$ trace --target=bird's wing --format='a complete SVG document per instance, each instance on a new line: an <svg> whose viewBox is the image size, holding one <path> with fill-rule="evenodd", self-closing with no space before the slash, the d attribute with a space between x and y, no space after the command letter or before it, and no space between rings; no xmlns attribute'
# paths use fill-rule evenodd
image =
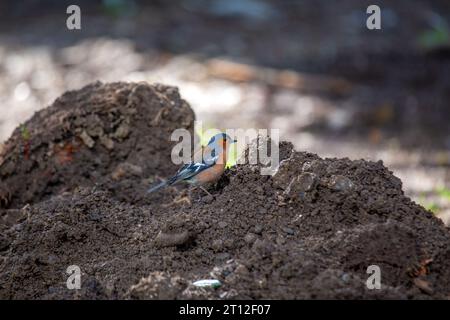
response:
<svg viewBox="0 0 450 320"><path fill-rule="evenodd" d="M219 146L214 145L212 146L208 146L204 148L203 153L203 163L207 164L208 165L214 165L217 161L219 157L219 154L223 152L223 148L222 148Z"/></svg>
<svg viewBox="0 0 450 320"><path fill-rule="evenodd" d="M217 147L209 145L209 146L204 147L200 150L203 154L202 161L200 162L195 162L193 161L181 167L175 176L168 180L168 184L173 184L178 182L182 180L186 180L196 175L206 169L214 166L219 158L219 154L223 150Z"/></svg>
<svg viewBox="0 0 450 320"><path fill-rule="evenodd" d="M183 166L177 173L177 174L168 181L169 184L173 184L177 182L182 180L186 180L196 175L202 171L214 165L215 164L198 163L192 162Z"/></svg>

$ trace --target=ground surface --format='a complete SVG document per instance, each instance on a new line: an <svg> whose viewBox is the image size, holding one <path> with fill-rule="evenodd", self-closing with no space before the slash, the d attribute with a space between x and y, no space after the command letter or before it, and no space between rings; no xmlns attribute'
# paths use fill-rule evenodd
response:
<svg viewBox="0 0 450 320"><path fill-rule="evenodd" d="M46 107L65 91L78 89L94 80L107 81L137 81L158 82L178 86L183 97L189 101L197 116L209 128L279 128L283 139L291 141L298 150L313 152L321 156L346 157L353 159L383 160L403 181L405 193L432 210L446 221L450 221L450 130L449 121L450 63L448 45L425 45L422 40L427 35L437 35L435 29L450 33L450 9L448 0L377 1L382 10L382 31L367 31L365 10L372 1L344 0L337 5L324 1L183 0L171 1L130 1L124 6L122 1L78 1L82 10L82 31L69 31L65 28L66 10L71 1L5 1L0 4L0 140L5 141L19 124L30 118L35 111Z"/></svg>
<svg viewBox="0 0 450 320"><path fill-rule="evenodd" d="M146 196L145 191L151 183L170 175L177 169L170 161L170 134L174 128L192 129L194 116L189 106L173 87L118 83L107 84L95 83L80 90L66 93L51 106L37 113L25 125L28 131L16 129L0 155L1 198L0 249L0 298L66 298L118 299L179 298L271 298L392 298L409 299L450 298L450 231L440 220L404 195L401 181L380 162L343 159L323 159L314 154L294 151L291 143L283 142L280 147L281 166L273 177L261 175L259 165L239 165L229 170L217 184L207 187L212 196L194 190L189 202L184 188L172 188ZM71 265L80 266L82 273L82 290L68 290L66 268ZM377 264L382 271L381 290L368 290L366 268ZM219 279L223 285L217 289L199 289L191 285L193 281L207 278Z"/></svg>

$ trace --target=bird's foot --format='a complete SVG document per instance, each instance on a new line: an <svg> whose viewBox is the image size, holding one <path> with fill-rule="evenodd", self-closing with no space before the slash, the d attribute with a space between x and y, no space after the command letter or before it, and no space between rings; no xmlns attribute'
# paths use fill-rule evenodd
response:
<svg viewBox="0 0 450 320"><path fill-rule="evenodd" d="M185 195L185 192L183 192L173 199L173 201L168 204L161 205L164 207L170 207L170 206L182 203L186 203L190 206L192 203L190 199L190 193L189 195Z"/></svg>
<svg viewBox="0 0 450 320"><path fill-rule="evenodd" d="M190 198L188 196L184 196L177 199L173 199L175 200L173 202L177 204L184 202L185 202L189 205L191 205L192 204Z"/></svg>
<svg viewBox="0 0 450 320"><path fill-rule="evenodd" d="M210 196L212 197L212 194L206 190L203 186L199 186L202 190Z"/></svg>

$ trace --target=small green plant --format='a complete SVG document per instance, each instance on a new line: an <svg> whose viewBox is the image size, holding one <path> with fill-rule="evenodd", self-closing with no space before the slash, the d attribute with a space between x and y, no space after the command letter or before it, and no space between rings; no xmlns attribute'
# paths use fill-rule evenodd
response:
<svg viewBox="0 0 450 320"><path fill-rule="evenodd" d="M420 47L426 50L432 50L437 48L446 47L450 47L450 33L448 25L445 20L444 20L439 16L433 16L433 20L431 23L431 28L421 33L418 37L418 43Z"/></svg>
<svg viewBox="0 0 450 320"><path fill-rule="evenodd" d="M20 127L20 129L23 140L28 141L30 138L30 133L27 127L23 124Z"/></svg>
<svg viewBox="0 0 450 320"><path fill-rule="evenodd" d="M427 202L426 197L424 193L423 192L420 196L418 201L420 205L424 207L426 210L430 211L434 214L436 214L439 212L440 208L438 204L434 202L428 201Z"/></svg>
<svg viewBox="0 0 450 320"><path fill-rule="evenodd" d="M433 202L427 202L423 204L424 208L429 211L433 212L433 214L439 213L440 209L439 205Z"/></svg>
<svg viewBox="0 0 450 320"><path fill-rule="evenodd" d="M441 206L437 203L432 201L427 201L424 194L422 194L419 199L419 203L426 209L436 214L441 210ZM450 201L450 189L446 187L438 187L440 188L436 188L433 192L433 194L437 195L438 197L445 200L446 201Z"/></svg>
<svg viewBox="0 0 450 320"><path fill-rule="evenodd" d="M448 201L450 201L450 189L445 187L441 187L441 188L436 189L436 193L441 197L447 200Z"/></svg>

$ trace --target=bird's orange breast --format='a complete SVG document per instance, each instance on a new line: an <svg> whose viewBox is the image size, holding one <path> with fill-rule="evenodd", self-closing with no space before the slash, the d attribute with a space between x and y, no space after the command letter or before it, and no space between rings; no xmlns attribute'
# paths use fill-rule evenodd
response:
<svg viewBox="0 0 450 320"><path fill-rule="evenodd" d="M195 176L195 183L198 184L204 184L214 182L218 180L224 172L225 166L224 164L215 164L215 165L207 169L206 169Z"/></svg>

